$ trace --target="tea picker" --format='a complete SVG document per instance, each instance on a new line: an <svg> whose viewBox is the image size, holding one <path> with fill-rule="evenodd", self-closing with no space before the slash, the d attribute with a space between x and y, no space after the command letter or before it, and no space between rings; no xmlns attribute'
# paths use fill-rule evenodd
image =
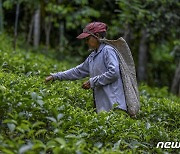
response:
<svg viewBox="0 0 180 154"><path fill-rule="evenodd" d="M137 86L135 66L131 52L125 40L121 37L116 40L109 40L105 38L106 33L107 29L107 24L100 22L92 22L85 27L83 32L76 38L86 40L87 44L91 50L90 54L84 62L77 66L68 70L61 72L54 73L46 78L46 82L53 80L61 80L59 81L68 80L78 80L89 76L89 80L82 84L82 88L87 89L92 89L97 113L104 111L109 111L113 109L114 104L118 104L117 105L116 109L122 110L127 112L130 116L135 117L138 113L140 108L138 88Z"/></svg>

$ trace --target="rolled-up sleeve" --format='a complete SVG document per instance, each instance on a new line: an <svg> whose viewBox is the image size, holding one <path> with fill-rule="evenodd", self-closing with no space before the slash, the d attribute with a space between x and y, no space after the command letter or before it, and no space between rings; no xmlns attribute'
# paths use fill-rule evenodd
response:
<svg viewBox="0 0 180 154"><path fill-rule="evenodd" d="M89 56L83 63L77 66L76 67L65 71L52 74L51 75L53 76L54 80L76 80L81 79L85 77L89 76L89 64L88 62Z"/></svg>
<svg viewBox="0 0 180 154"><path fill-rule="evenodd" d="M104 63L106 64L107 70L106 72L100 75L93 77L89 79L91 87L92 88L96 87L97 86L102 86L113 83L113 82L117 80L120 75L119 68L119 62L116 54L114 50L113 52L114 49L110 48L107 48L104 53Z"/></svg>

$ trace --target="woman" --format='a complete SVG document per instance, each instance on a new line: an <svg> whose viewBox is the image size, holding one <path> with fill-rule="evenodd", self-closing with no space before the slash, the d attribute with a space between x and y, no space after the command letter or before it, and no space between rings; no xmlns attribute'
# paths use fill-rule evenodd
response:
<svg viewBox="0 0 180 154"><path fill-rule="evenodd" d="M77 38L80 39L86 39L86 43L87 43L92 52L84 62L76 67L63 72L54 73L50 76L46 78L46 82L53 80L75 80L84 78L90 76L89 80L82 84L82 88L87 89L93 89L94 98L97 114L101 111L108 111L113 109L114 104L117 104L116 108L127 111L127 109L123 87L122 80L119 67L119 59L116 53L114 48L104 43L102 43L98 40L104 38L107 30L106 24L101 22L94 22L88 24L83 31Z"/></svg>

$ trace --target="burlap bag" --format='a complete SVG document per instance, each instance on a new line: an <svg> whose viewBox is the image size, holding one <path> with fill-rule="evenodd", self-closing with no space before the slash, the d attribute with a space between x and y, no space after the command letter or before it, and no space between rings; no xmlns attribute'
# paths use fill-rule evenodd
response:
<svg viewBox="0 0 180 154"><path fill-rule="evenodd" d="M132 116L136 116L140 109L139 95L137 83L136 76L135 66L133 58L130 50L125 40L121 37L119 39L115 40L101 39L100 41L105 43L111 46L116 49L116 52L120 60L120 69L123 83L125 96L127 106L128 110L128 114Z"/></svg>

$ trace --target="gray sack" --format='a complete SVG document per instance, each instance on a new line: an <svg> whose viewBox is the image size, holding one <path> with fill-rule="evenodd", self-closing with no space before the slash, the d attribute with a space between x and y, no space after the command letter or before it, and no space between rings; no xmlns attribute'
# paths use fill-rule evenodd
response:
<svg viewBox="0 0 180 154"><path fill-rule="evenodd" d="M130 50L125 40L121 37L120 38L116 40L112 40L102 39L100 41L105 43L111 46L116 49L116 52L120 60L120 68L123 84L125 96L128 112L129 115L132 116L136 116L139 111L140 107L139 96L138 87L136 78L136 74L134 61Z"/></svg>

